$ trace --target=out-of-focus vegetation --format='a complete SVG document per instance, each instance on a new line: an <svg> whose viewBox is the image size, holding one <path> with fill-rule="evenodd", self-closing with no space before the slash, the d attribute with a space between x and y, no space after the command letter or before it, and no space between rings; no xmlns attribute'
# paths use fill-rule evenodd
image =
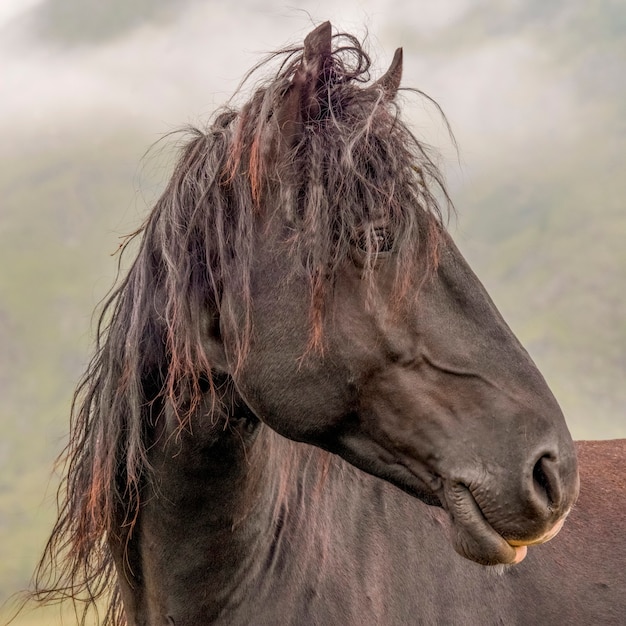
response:
<svg viewBox="0 0 626 626"><path fill-rule="evenodd" d="M582 112L577 126L565 134L562 120L546 98L535 106L554 117L542 125L546 135L524 142L525 129L510 129L517 138L495 143L493 135L470 155L462 141L461 154L469 172L451 185L460 217L450 225L460 246L510 324L539 365L560 402L575 438L626 437L626 90L621 72L626 62L626 5L619 2L550 4L535 0L511 3L510 11L494 11L488 2L478 2L464 17L433 38L423 37L418 42L429 54L462 55L491 39L520 36L547 51L542 69L577 93ZM0 419L4 429L0 438L0 601L26 586L53 522L56 477L51 477L52 463L66 441L71 394L87 362L91 346L91 313L113 282L117 260L113 256L121 237L137 227L167 177L174 151L141 158L156 136L126 123L86 117L59 123L57 135L48 136L33 128L13 133L0 147ZM34 8L30 18L46 40L70 46L106 42L124 36L136 26L172 18L170 0L99 3L74 0L49 0ZM23 626L61 623L55 609L23 615L16 623ZM393 27L408 52L416 44L408 18ZM207 72L221 63L213 58ZM198 111L183 113L182 122ZM490 89L498 90L498 76Z"/></svg>
<svg viewBox="0 0 626 626"><path fill-rule="evenodd" d="M506 318L540 367L560 402L575 438L608 438L626 435L626 268L626 179L611 162L605 146L583 137L569 152L545 159L540 168L510 169L504 161L503 168L482 176L461 194L464 208L460 220L463 233L462 246L475 270L482 278Z"/></svg>
<svg viewBox="0 0 626 626"><path fill-rule="evenodd" d="M149 176L159 164L158 151L145 168L139 163L150 139L123 132L116 136L100 137L88 134L75 142L53 142L37 150L37 137L31 137L22 151L14 147L10 154L0 154L0 195L3 204L0 219L0 336L3 345L0 355L0 420L4 427L0 443L0 544L2 552L0 571L0 603L10 592L27 588L32 570L54 518L54 496L57 479L50 476L54 460L65 444L72 391L85 366L91 342L92 309L110 288L116 272L117 259L112 257L123 235L138 225L137 204L144 204L143 196L135 190L140 186L150 196L153 185Z"/></svg>

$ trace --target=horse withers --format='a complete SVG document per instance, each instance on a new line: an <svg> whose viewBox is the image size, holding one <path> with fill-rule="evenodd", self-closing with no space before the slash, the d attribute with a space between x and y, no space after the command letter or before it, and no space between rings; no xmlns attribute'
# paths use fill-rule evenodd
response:
<svg viewBox="0 0 626 626"><path fill-rule="evenodd" d="M397 100L403 57L398 50L386 75L369 83L370 59L355 36L333 33L326 22L307 35L303 46L275 54L278 68L240 108L222 108L206 130L192 130L169 184L137 235L141 242L133 265L103 308L96 352L77 391L60 512L36 581L41 600L67 596L101 606L107 597L106 623L139 625L258 624L463 624L552 622L556 610L572 616L571 594L586 583L578 572L569 587L556 580L584 555L558 540L539 547L558 534L580 491L576 451L558 404L538 371L445 231L438 197L448 199L442 178L428 151L402 121ZM614 610L614 579L598 595ZM577 623L583 623L600 601L589 601ZM595 511L574 509L572 526Z"/></svg>

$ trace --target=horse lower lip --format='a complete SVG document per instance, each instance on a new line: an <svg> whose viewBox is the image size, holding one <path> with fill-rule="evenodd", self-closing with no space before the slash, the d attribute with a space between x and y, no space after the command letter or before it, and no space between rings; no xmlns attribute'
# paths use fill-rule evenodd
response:
<svg viewBox="0 0 626 626"><path fill-rule="evenodd" d="M555 526L546 533L540 537L534 540L529 541L509 540L510 545L515 546L529 546L542 544L547 542L551 540L559 533L563 526L565 520L566 514Z"/></svg>
<svg viewBox="0 0 626 626"><path fill-rule="evenodd" d="M465 485L457 484L444 490L441 498L452 521L452 542L456 552L469 559L485 565L506 564L512 564L519 563L525 556L527 547L520 545L514 546L498 533L486 519L470 491Z"/></svg>

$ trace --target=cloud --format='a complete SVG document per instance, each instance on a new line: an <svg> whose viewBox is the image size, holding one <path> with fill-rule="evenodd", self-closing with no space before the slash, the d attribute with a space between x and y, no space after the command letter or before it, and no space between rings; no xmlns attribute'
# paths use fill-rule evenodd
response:
<svg viewBox="0 0 626 626"><path fill-rule="evenodd" d="M301 41L313 24L329 17L337 27L368 35L378 70L384 69L397 45L405 47L404 84L422 89L439 101L456 131L465 161L481 167L504 155L521 154L530 146L567 144L594 120L603 106L597 98L623 97L623 89L607 56L597 53L605 40L601 35L607 24L584 8L558 3L547 7L539 1L501 3L461 0L417 6L411 0L368 0L304 2L293 8L278 0L187 2L175 13L171 12L172 0L158 0L152 13L144 10L145 0L130 1L127 16L118 20L117 36L111 40L94 35L92 45L79 48L52 46L48 39L34 39L33 22L19 22L19 16L64 10L86 0L31 0L25 4L12 0L3 5L4 20L21 26L0 48L3 59L3 98L0 102L0 125L11 136L24 132L62 133L68 125L88 124L106 128L108 124L129 123L159 133L185 122L206 119L215 107L227 100L246 71L269 51L285 43ZM434 109L424 108L408 100L406 110L426 139L453 152ZM555 26L578 24L584 16L591 22L594 36L581 45L581 35ZM563 50L570 49L575 40L577 53L569 64L562 61ZM113 15L119 13L116 2L99 4ZM583 88L585 81L595 85L594 89ZM552 28L552 37L541 37Z"/></svg>

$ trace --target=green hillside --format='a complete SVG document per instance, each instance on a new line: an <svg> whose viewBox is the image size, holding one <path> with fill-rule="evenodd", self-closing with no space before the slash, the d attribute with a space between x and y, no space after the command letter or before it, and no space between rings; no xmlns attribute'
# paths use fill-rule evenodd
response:
<svg viewBox="0 0 626 626"><path fill-rule="evenodd" d="M91 344L91 317L95 304L106 294L115 274L116 260L110 255L117 249L120 235L134 228L145 211L143 199L136 191L139 186L151 195L150 166L142 168L139 161L150 139L121 133L117 136L53 143L40 150L15 149L0 156L0 196L3 200L0 216L0 338L2 347L0 354L0 417L4 432L0 445L0 543L3 547L0 571L0 602L15 590L26 587L52 521L56 479L51 477L53 461L66 441L71 393L85 366ZM157 158L151 167L159 167Z"/></svg>
<svg viewBox="0 0 626 626"><path fill-rule="evenodd" d="M592 142L583 136L565 155L544 154L542 162L509 168L504 158L503 168L482 176L461 193L464 208L460 220L463 237L461 243L475 269L482 278L507 319L540 366L561 403L573 433L578 438L602 438L626 436L626 261L626 181L617 166L607 169L607 163L620 163L604 153L611 148L611 142Z"/></svg>

